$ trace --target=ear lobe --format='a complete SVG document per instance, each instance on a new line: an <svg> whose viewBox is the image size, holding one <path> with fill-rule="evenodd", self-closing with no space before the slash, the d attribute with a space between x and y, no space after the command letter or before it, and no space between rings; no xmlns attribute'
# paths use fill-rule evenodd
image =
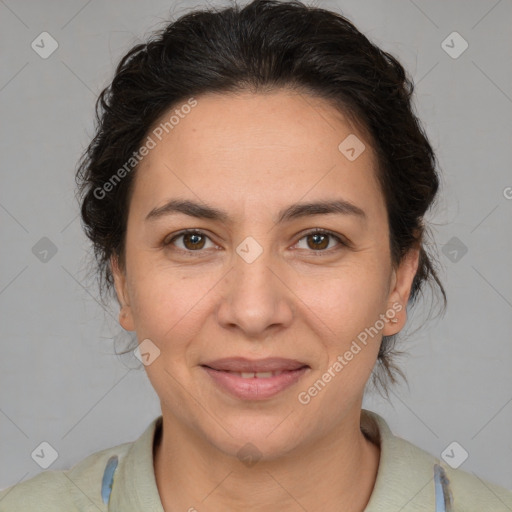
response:
<svg viewBox="0 0 512 512"><path fill-rule="evenodd" d="M407 318L406 308L410 295L413 281L418 269L420 254L420 249L416 247L409 250L403 258L398 267L395 271L393 288L390 292L388 300L388 309L396 312L394 317L397 321L393 323L391 322L387 323L383 331L383 335L388 336L398 333L405 325Z"/></svg>
<svg viewBox="0 0 512 512"><path fill-rule="evenodd" d="M118 259L116 255L112 254L110 258L110 266L114 281L114 284L118 301L120 305L127 304L126 295L126 279L123 271L120 269Z"/></svg>
<svg viewBox="0 0 512 512"><path fill-rule="evenodd" d="M120 269L118 260L116 255L114 253L110 258L110 265L117 297L121 309L119 315L119 323L126 331L133 331L135 330L129 297L127 286L126 274Z"/></svg>
<svg viewBox="0 0 512 512"><path fill-rule="evenodd" d="M404 307L407 303L411 292L413 281L418 269L420 256L420 248L414 248L409 250L404 257L398 270L397 281L395 287L403 301Z"/></svg>

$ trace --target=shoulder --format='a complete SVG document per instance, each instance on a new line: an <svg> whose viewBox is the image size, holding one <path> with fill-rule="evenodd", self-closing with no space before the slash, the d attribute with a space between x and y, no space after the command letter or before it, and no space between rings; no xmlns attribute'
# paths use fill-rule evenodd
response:
<svg viewBox="0 0 512 512"><path fill-rule="evenodd" d="M512 512L512 491L489 482L476 474L464 470L452 463L449 457L442 458L437 457L405 439L393 434L383 417L371 411L363 410L361 426L367 437L380 445L381 451L377 477L370 501L365 512L387 512L393 510L406 510L412 512L429 512L435 510L445 510L436 508L436 481L441 488L441 478L445 481L452 504L452 512L480 512L484 511L501 512Z"/></svg>
<svg viewBox="0 0 512 512"><path fill-rule="evenodd" d="M445 464L444 466L452 493L452 498L455 512L461 511L468 512L480 512L483 510L491 510L494 512L508 512L512 511L512 491L498 485L492 483L480 477L475 473L469 472L459 469L454 469Z"/></svg>
<svg viewBox="0 0 512 512"><path fill-rule="evenodd" d="M401 438L397 438L398 452L407 455L404 461L410 474L422 475L423 479L418 479L419 483L425 481L425 477L429 478L426 488L435 495L434 465L440 466L444 471L452 503L453 512L481 512L485 510L496 512L512 512L512 491L483 479L475 473L452 467L443 459L435 457L430 453L411 443Z"/></svg>
<svg viewBox="0 0 512 512"><path fill-rule="evenodd" d="M0 512L30 512L34 511L45 512L75 512L89 510L107 511L107 507L103 502L101 496L101 483L106 464L110 457L114 454L121 458L126 454L132 443L124 443L92 454L87 457L67 470L46 470L27 480L0 491Z"/></svg>

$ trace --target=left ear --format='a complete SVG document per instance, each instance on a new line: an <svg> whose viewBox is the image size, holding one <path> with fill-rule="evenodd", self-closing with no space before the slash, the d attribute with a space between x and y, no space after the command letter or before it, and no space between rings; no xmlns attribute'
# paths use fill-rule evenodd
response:
<svg viewBox="0 0 512 512"><path fill-rule="evenodd" d="M411 291L413 281L418 269L420 252L419 247L412 247L404 256L398 267L393 272L391 287L388 299L388 309L395 312L394 318L398 320L396 323L387 322L383 330L383 336L389 336L398 333L405 325L407 318L406 308Z"/></svg>
<svg viewBox="0 0 512 512"><path fill-rule="evenodd" d="M119 303L121 307L121 311L119 313L119 323L126 331L135 331L135 326L128 292L127 281L125 271L120 268L118 257L115 254L110 257L110 266L113 277L115 289Z"/></svg>

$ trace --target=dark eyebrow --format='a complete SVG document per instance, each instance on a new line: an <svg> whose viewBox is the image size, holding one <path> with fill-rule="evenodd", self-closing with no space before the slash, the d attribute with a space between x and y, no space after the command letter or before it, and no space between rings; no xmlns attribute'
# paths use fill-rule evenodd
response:
<svg viewBox="0 0 512 512"><path fill-rule="evenodd" d="M162 206L152 209L147 215L145 221L161 218L161 217L175 213L182 213L194 217L221 221L226 223L229 219L229 215L221 210L205 205L200 204L189 200L170 200Z"/></svg>
<svg viewBox="0 0 512 512"><path fill-rule="evenodd" d="M336 213L346 215L353 215L366 221L366 214L362 209L350 202L345 200L339 199L340 200L323 201L292 204L279 212L277 223L281 223L302 217L323 214L331 214ZM189 200L181 200L173 199L164 204L163 206L152 209L147 215L145 220L157 219L175 213L180 213L197 218L215 220L217 220L225 223L232 222L229 216L226 212L210 206L193 202Z"/></svg>
<svg viewBox="0 0 512 512"><path fill-rule="evenodd" d="M346 215L353 215L366 221L366 212L354 204L345 200L339 199L338 200L311 202L313 203L301 203L293 204L279 212L277 223L279 223L302 217L323 214L332 214L334 213Z"/></svg>

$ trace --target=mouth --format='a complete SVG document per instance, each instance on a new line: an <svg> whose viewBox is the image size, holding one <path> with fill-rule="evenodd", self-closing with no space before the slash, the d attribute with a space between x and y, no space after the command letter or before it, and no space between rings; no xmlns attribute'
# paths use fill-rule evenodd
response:
<svg viewBox="0 0 512 512"><path fill-rule="evenodd" d="M218 389L241 400L261 400L270 398L280 393L298 382L310 368L308 364L295 360L280 358L270 358L259 360L251 360L243 358L225 358L200 365L209 376Z"/></svg>
<svg viewBox="0 0 512 512"><path fill-rule="evenodd" d="M296 370L309 365L299 360L276 357L254 360L241 357L234 357L230 358L223 358L201 364L214 370L238 373L273 373Z"/></svg>
<svg viewBox="0 0 512 512"><path fill-rule="evenodd" d="M241 377L246 379L257 378L261 379L274 377L283 374L286 370L282 370L270 372L238 372L222 370L216 370L219 371L224 371L233 375ZM291 370L294 371L296 370Z"/></svg>

